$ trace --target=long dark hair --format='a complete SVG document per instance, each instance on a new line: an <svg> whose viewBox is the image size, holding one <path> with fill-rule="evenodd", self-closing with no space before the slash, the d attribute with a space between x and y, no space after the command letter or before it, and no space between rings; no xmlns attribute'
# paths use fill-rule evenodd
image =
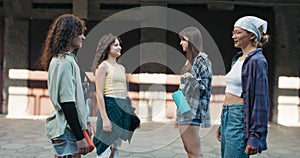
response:
<svg viewBox="0 0 300 158"><path fill-rule="evenodd" d="M179 36L182 39L184 36L188 38L188 51L186 55L187 58L191 64L193 64L192 63L194 59L199 53L199 52L203 51L203 44L202 35L199 29L195 27L187 27L180 31Z"/></svg>
<svg viewBox="0 0 300 158"><path fill-rule="evenodd" d="M80 35L86 30L86 27L84 21L83 21L77 17L71 14L63 14L55 19L53 23L51 25L47 34L46 38L42 47L40 61L39 59L40 65L44 70L48 70L50 62L52 58L57 56L59 53L63 53L67 51L68 47L69 44L72 38L72 37Z"/></svg>
<svg viewBox="0 0 300 158"><path fill-rule="evenodd" d="M109 54L110 48L111 45L114 44L115 40L118 39L121 45L121 42L120 38L116 36L111 33L108 34L103 36L102 36L98 43L98 45L95 54L93 66L93 70L95 73L95 71L100 64L105 60L107 59Z"/></svg>

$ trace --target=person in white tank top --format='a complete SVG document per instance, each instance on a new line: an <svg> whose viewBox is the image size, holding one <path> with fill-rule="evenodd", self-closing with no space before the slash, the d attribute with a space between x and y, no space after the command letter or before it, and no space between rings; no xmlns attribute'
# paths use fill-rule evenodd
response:
<svg viewBox="0 0 300 158"><path fill-rule="evenodd" d="M230 71L225 77L226 82L226 86L225 93L230 93L238 97L241 97L242 95L242 67L244 60L239 58L236 62L232 67Z"/></svg>
<svg viewBox="0 0 300 158"><path fill-rule="evenodd" d="M232 38L234 42L234 47L242 49L233 57L231 70L225 77L226 82L225 97L221 118L221 124L219 130L217 130L217 138L221 143L221 158L228 158L237 157L242 158L249 158L250 155L254 155L268 149L266 140L268 129L269 100L268 91L268 78L267 74L268 68L266 59L262 53L262 46L268 42L267 27L267 22L259 18L252 16L246 16L237 20L234 25L232 33Z"/></svg>

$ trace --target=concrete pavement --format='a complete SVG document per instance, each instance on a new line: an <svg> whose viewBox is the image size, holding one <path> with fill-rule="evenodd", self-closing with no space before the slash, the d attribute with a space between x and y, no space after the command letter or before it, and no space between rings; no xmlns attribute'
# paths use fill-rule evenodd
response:
<svg viewBox="0 0 300 158"><path fill-rule="evenodd" d="M45 125L45 119L9 119L4 115L0 115L0 158L47 158L54 157L50 150L52 149L50 143L47 139L44 131ZM185 158L186 156L177 129L174 129L172 125L172 121L168 122L162 123L143 123L140 129L135 132L131 144L124 142L120 150L119 157L122 158ZM269 150L257 156L253 156L251 157L272 158L299 158L300 156L299 150L300 144L300 127L285 127L271 123L269 129L268 142ZM204 157L211 158L220 158L220 145L215 136L217 125L212 128L210 129L201 129L201 141ZM96 154L94 150L93 152L83 157L84 158L95 158Z"/></svg>

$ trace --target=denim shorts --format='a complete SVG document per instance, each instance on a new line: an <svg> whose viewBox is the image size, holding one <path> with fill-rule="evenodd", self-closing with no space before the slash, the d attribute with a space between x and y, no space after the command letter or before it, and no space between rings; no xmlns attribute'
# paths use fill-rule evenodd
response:
<svg viewBox="0 0 300 158"><path fill-rule="evenodd" d="M200 119L193 119L191 123L191 125L200 126L201 122Z"/></svg>
<svg viewBox="0 0 300 158"><path fill-rule="evenodd" d="M250 157L248 155L244 153L247 143L245 138L244 137L244 105L242 104L233 104L229 105L224 105L223 107L221 119L221 129L220 127L221 135L221 157L224 158L246 158Z"/></svg>
<svg viewBox="0 0 300 158"><path fill-rule="evenodd" d="M189 123L181 123L177 122L181 125L189 125L200 126L201 123L200 119L194 119Z"/></svg>
<svg viewBox="0 0 300 158"><path fill-rule="evenodd" d="M61 156L74 155L78 153L78 149L76 137L75 136L71 130L72 129L66 128L64 134L55 138L51 139L53 148L53 153L58 156ZM57 140L63 140L63 142L55 144L55 143L52 142Z"/></svg>

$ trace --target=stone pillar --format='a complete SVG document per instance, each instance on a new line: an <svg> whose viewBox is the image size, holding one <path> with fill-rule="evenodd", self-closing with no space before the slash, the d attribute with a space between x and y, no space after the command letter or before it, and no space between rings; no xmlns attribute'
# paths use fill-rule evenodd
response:
<svg viewBox="0 0 300 158"><path fill-rule="evenodd" d="M4 52L3 75L3 83L4 93L3 91L4 96L3 113L9 113L8 108L18 109L22 109L26 110L27 103L26 94L23 98L24 102L16 104L11 104L10 100L11 101L15 99L9 97L9 87L28 87L28 81L10 79L9 74L9 69L28 69L29 65L29 20L25 18L28 14L28 8L30 4L26 1L20 1L12 0L10 1L4 1L5 16L4 21L5 25L4 34Z"/></svg>
<svg viewBox="0 0 300 158"><path fill-rule="evenodd" d="M273 117L273 121L285 125L300 125L299 118L299 79L300 67L299 63L300 55L300 20L297 16L300 14L299 7L295 6L274 6L275 18L275 34L272 38L272 43L275 47L274 52L275 67L274 76L274 93L273 100L274 104Z"/></svg>
<svg viewBox="0 0 300 158"><path fill-rule="evenodd" d="M167 66L167 47L168 49L167 42L167 32L158 28L141 29L141 40L140 49L140 65L148 65L146 66L140 66L140 72L151 72L159 64ZM160 120L164 117L165 111L166 101L162 102L162 100L155 96L162 93L166 93L166 87L160 87L159 90L155 90L157 86L166 86L164 85L158 85L149 83L151 84L145 87L141 86L139 91L140 93L147 92L148 96L147 109L148 113L147 114L148 121L156 121ZM167 28L167 12L158 9L157 11L153 11L153 15L144 15L144 19L142 21L141 26L151 26L156 25ZM160 83L166 83L166 78L159 78L165 80ZM142 106L143 104L142 102L138 105ZM160 70L159 71L163 72L167 70ZM146 110L141 107L140 108L142 110ZM144 79L140 78L141 82ZM152 18L156 16L158 18ZM152 17L149 19L147 18Z"/></svg>

